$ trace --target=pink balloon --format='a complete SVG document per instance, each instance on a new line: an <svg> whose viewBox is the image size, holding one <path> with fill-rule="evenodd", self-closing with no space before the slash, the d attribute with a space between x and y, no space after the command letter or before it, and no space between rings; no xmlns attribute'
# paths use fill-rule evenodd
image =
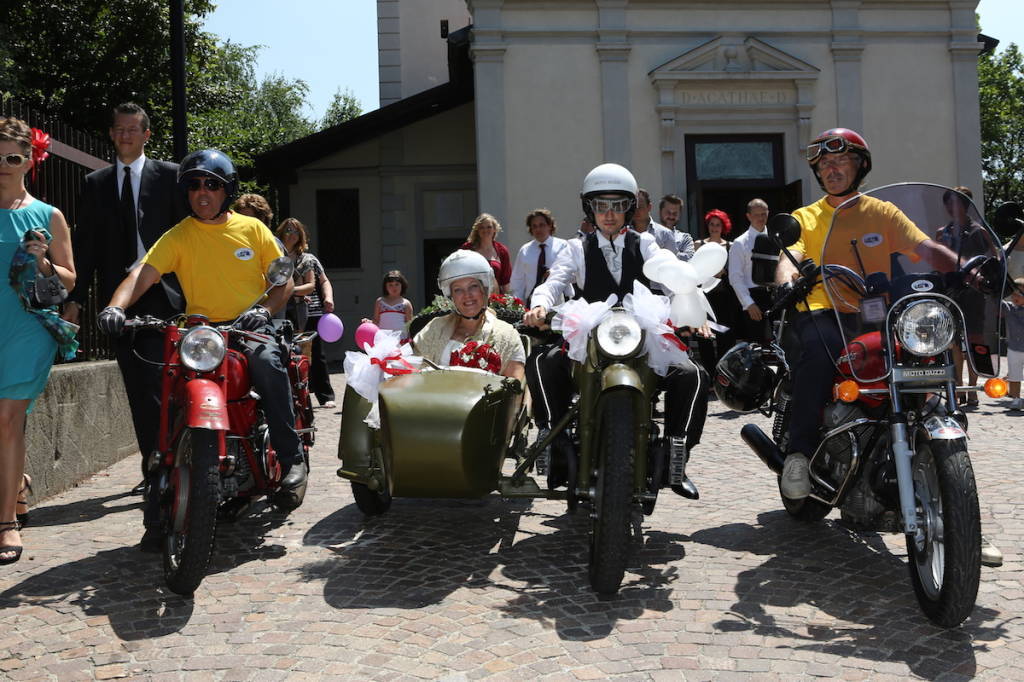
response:
<svg viewBox="0 0 1024 682"><path fill-rule="evenodd" d="M317 325L317 330L321 338L327 342L333 342L337 341L342 337L344 329L342 321L337 316L332 313L322 315Z"/></svg>
<svg viewBox="0 0 1024 682"><path fill-rule="evenodd" d="M362 351L365 345L373 346L375 335L379 330L378 326L370 322L364 322L355 330L355 339L357 347Z"/></svg>

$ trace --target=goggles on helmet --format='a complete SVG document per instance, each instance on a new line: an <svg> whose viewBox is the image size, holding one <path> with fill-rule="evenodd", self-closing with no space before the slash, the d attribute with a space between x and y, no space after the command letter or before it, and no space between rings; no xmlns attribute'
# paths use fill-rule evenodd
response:
<svg viewBox="0 0 1024 682"><path fill-rule="evenodd" d="M841 136L835 136L810 143L806 149L806 157L807 161L813 163L823 154L827 153L834 154L842 153L851 149L860 151L861 147L851 143L845 138Z"/></svg>
<svg viewBox="0 0 1024 682"><path fill-rule="evenodd" d="M628 198L619 198L615 199L603 198L598 197L589 200L589 204L592 210L596 214L603 214L612 211L618 213L626 213L631 206L632 200Z"/></svg>

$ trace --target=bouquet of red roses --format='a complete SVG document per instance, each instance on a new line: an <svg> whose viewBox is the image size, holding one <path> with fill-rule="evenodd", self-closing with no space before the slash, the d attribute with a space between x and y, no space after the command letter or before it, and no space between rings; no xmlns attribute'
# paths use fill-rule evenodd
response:
<svg viewBox="0 0 1024 682"><path fill-rule="evenodd" d="M470 367L487 371L496 374L501 370L502 362L500 354L489 345L485 343L479 343L475 341L469 341L462 348L452 352L449 361L450 366Z"/></svg>
<svg viewBox="0 0 1024 682"><path fill-rule="evenodd" d="M500 294L496 293L490 295L488 301L488 305L495 313L498 319L511 323L517 322L521 320L525 311L525 305L522 300L510 294Z"/></svg>

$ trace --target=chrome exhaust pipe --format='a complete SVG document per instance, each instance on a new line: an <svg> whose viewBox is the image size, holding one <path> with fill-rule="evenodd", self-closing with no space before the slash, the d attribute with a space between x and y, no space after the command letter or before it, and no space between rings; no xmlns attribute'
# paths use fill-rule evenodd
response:
<svg viewBox="0 0 1024 682"><path fill-rule="evenodd" d="M754 424L747 424L741 428L740 435L743 440L776 475L782 475L785 457L777 445L770 437L766 435L760 427Z"/></svg>

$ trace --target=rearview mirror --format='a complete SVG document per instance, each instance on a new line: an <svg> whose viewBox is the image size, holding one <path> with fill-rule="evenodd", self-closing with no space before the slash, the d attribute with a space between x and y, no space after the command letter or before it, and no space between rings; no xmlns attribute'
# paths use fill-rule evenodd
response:
<svg viewBox="0 0 1024 682"><path fill-rule="evenodd" d="M272 261L268 268L266 276L268 282L274 286L280 286L286 283L292 276L294 268L291 258L283 256Z"/></svg>
<svg viewBox="0 0 1024 682"><path fill-rule="evenodd" d="M786 213L778 213L771 217L767 224L767 229L769 234L781 247L785 248L793 245L800 239L801 229L799 222L790 214Z"/></svg>
<svg viewBox="0 0 1024 682"><path fill-rule="evenodd" d="M1024 228L1024 210L1017 202L1005 202L996 209L993 227L999 236L1005 239L1013 238L1021 228Z"/></svg>

